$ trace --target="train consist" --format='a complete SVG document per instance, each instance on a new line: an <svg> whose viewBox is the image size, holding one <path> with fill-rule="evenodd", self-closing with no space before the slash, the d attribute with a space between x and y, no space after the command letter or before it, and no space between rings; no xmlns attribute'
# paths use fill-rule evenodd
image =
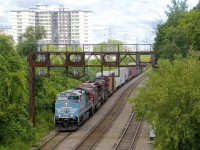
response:
<svg viewBox="0 0 200 150"><path fill-rule="evenodd" d="M61 131L71 130L75 130L86 120L93 115L110 96L111 95L116 91L116 89L123 85L125 82L134 77L137 75L136 68L136 67L125 67L117 69L110 71L105 71L97 73L95 78L79 85L73 89L62 92L58 94L57 94L56 98L55 107L55 123L57 127L59 127L60 132Z"/></svg>

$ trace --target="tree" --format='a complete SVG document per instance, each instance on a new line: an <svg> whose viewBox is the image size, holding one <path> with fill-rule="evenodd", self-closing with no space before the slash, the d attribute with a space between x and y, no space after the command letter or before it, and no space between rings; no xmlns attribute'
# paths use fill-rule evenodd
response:
<svg viewBox="0 0 200 150"><path fill-rule="evenodd" d="M38 40L39 40L43 39L46 35L46 32L43 26L29 26L28 28L27 26L25 33L20 36L19 38L19 42L17 46L17 50L19 54L23 57L24 57L28 55L29 51L37 51L38 45Z"/></svg>
<svg viewBox="0 0 200 150"><path fill-rule="evenodd" d="M177 28L178 24L179 26L179 21L187 11L187 9L186 0L182 1L172 0L172 6L170 6L168 5L169 10L170 11L166 12L168 18L166 22L162 24L158 24L157 29L157 31L154 45L154 49L157 54L158 58L165 58L173 60L174 53L175 54L181 54L186 57L187 51L189 48L189 42L185 34L181 28Z"/></svg>
<svg viewBox="0 0 200 150"><path fill-rule="evenodd" d="M187 3L186 5L187 0L179 1L181 0L172 0L171 3L172 1L172 6L167 5L169 6L167 6L169 10L167 13L167 11L165 12L168 18L167 20L167 24L169 25L176 26L178 25L178 21L182 16L186 11L187 13L187 7L188 9Z"/></svg>
<svg viewBox="0 0 200 150"><path fill-rule="evenodd" d="M184 14L184 16L179 20L179 24L177 28L180 30L182 30L182 32L185 36L187 38L188 44L193 50L199 50L200 52L200 40L199 42L200 36L200 11L191 11L188 13Z"/></svg>
<svg viewBox="0 0 200 150"><path fill-rule="evenodd" d="M115 51L115 53L118 49L118 46L115 44L123 44L123 42L116 40L109 40L106 42L102 42L95 46L94 45L94 50L92 50L96 52L103 51L105 52L106 51ZM120 48L122 48L121 46Z"/></svg>
<svg viewBox="0 0 200 150"><path fill-rule="evenodd" d="M36 92L37 94L35 100L36 98L36 108L37 112L48 111L48 110L50 111L54 109L54 106L56 95L61 92L75 87L82 82L78 81L80 80L76 80L68 77L64 74L60 72L51 70L51 74L49 78L36 78Z"/></svg>
<svg viewBox="0 0 200 150"><path fill-rule="evenodd" d="M13 40L9 37L5 36L0 36L0 87L1 85L0 92L0 145L9 145L10 148L15 144L16 141L23 141L29 143L33 142L34 136L33 130L28 120L27 109L27 103L28 95L26 75L25 66L22 60L18 54L13 48L12 44Z"/></svg>
<svg viewBox="0 0 200 150"><path fill-rule="evenodd" d="M160 59L158 62L158 69L152 70L148 76L149 78L146 82L144 87L140 91L140 95L136 98L131 100L134 104L133 108L136 113L139 117L144 116L152 125L155 131L156 136L155 141L155 149L164 149L166 150L179 149L183 150L200 149L200 104L200 67L199 62L200 52L189 51L189 53L185 59L180 55L176 56L174 61L164 60L166 59Z"/></svg>
<svg viewBox="0 0 200 150"><path fill-rule="evenodd" d="M200 11L200 0L197 5L192 9L195 11Z"/></svg>
<svg viewBox="0 0 200 150"><path fill-rule="evenodd" d="M14 42L12 38L7 36L0 35L0 54L3 56L5 56L10 53L13 49L13 42Z"/></svg>

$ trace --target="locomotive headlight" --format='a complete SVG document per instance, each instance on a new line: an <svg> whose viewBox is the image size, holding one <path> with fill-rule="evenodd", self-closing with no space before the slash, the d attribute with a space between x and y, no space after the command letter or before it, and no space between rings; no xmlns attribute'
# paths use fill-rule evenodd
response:
<svg viewBox="0 0 200 150"><path fill-rule="evenodd" d="M65 105L68 106L68 103L66 101Z"/></svg>

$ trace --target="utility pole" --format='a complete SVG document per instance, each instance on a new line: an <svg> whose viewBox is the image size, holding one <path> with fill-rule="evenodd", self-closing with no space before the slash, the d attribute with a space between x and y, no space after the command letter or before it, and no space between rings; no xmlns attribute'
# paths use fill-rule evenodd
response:
<svg viewBox="0 0 200 150"><path fill-rule="evenodd" d="M114 39L113 38L112 35L114 34L113 31L113 30L110 26L107 28L105 28L105 31L107 31L107 34L104 35L106 36L105 41L109 42L108 43L109 45L110 43L109 44L110 40Z"/></svg>
<svg viewBox="0 0 200 150"><path fill-rule="evenodd" d="M123 34L123 38L124 44L126 44L128 39L129 39L128 36L128 34Z"/></svg>
<svg viewBox="0 0 200 150"><path fill-rule="evenodd" d="M128 34L123 34L123 38L124 44L127 44ZM125 51L128 51L128 49L126 45L125 47Z"/></svg>

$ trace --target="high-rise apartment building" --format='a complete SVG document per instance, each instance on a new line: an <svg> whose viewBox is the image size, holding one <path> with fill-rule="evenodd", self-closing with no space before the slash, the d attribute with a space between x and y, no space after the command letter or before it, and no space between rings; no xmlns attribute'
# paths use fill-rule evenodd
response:
<svg viewBox="0 0 200 150"><path fill-rule="evenodd" d="M12 34L14 39L17 44L18 40L18 37L25 32L25 29L29 26L35 26L37 25L44 26L47 33L45 39L43 39L46 43L65 44L72 44L76 43L83 44L89 44L93 43L92 32L92 11L70 10L68 9L63 7L62 5L56 8L53 8L46 5L42 5L38 4L37 3L36 8L31 8L28 10L19 10L11 11L10 20L12 28Z"/></svg>

